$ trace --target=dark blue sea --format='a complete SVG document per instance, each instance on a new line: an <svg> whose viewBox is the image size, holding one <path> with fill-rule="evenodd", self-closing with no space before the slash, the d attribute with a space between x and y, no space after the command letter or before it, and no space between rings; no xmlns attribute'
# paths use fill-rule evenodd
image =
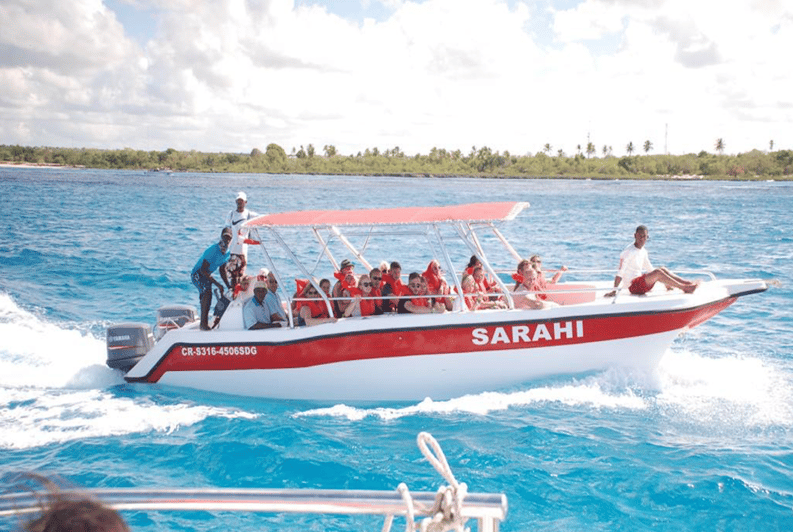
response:
<svg viewBox="0 0 793 532"><path fill-rule="evenodd" d="M456 477L471 491L505 493L510 504L503 531L793 530L793 235L793 182L530 180L165 173L118 171L0 168L0 480L7 483L17 471L54 475L82 487L241 487L393 490L404 481L412 491L434 491L445 483L416 449L416 434L427 430L440 442ZM239 190L248 193L250 209L260 213L305 209L434 205L513 200L530 201L531 207L501 229L522 254L541 253L546 268L614 269L637 224L650 227L650 260L676 270L707 269L719 277L759 277L780 282L766 293L744 297L721 314L677 339L652 375L610 371L527 382L516 388L445 400L410 403L336 404L239 398L150 385L130 385L105 366L105 326L122 321L153 322L155 309L167 303L199 304L188 273L204 249L215 240ZM239 530L380 530L381 519L293 515L125 512L134 531ZM404 272L425 269L429 254L406 248L374 259L401 261ZM257 249L248 257L254 268L265 265ZM0 530L14 529L16 520L0 520Z"/></svg>

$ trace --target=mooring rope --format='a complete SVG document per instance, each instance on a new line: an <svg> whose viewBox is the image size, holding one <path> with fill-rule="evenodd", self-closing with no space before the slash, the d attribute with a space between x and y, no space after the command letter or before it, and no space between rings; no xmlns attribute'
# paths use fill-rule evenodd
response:
<svg viewBox="0 0 793 532"><path fill-rule="evenodd" d="M437 493L431 511L431 516L424 519L416 526L414 504L406 483L400 483L397 489L405 503L406 509L406 532L446 532L452 530L459 532L469 532L465 525L467 520L462 517L463 501L467 493L467 485L463 483L458 483L451 470L440 446L433 436L426 432L420 432L417 437L417 444L422 453L438 472L442 475L449 485L440 488ZM382 530L386 531L390 529L392 519L387 519Z"/></svg>

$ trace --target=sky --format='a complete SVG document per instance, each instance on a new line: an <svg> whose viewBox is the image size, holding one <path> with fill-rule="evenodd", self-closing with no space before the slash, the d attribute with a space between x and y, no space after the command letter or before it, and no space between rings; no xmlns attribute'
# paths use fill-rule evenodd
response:
<svg viewBox="0 0 793 532"><path fill-rule="evenodd" d="M341 155L353 155L368 148L426 154L433 148L467 152L483 147L516 155L533 154L546 148L572 155L592 141L600 155L604 145L621 157L630 142L641 152L649 139L653 153L713 153L720 138L727 153L793 149L793 2L786 0L72 0L1 0L0 5L0 144L38 146L247 153L275 142L288 152L312 144L320 155L331 144Z"/></svg>

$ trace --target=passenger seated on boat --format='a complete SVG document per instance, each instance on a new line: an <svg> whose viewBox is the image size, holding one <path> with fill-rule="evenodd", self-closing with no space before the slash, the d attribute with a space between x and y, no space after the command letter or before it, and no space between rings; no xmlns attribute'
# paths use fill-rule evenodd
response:
<svg viewBox="0 0 793 532"><path fill-rule="evenodd" d="M476 284L472 275L468 274L464 274L461 282L465 303L469 310L497 309L498 308L503 309L507 308L506 303L501 300L492 301L483 293L478 290Z"/></svg>
<svg viewBox="0 0 793 532"><path fill-rule="evenodd" d="M478 265L481 266L481 262L477 256L473 254L470 258L468 263L465 269L464 268L464 273L466 273L470 275L474 273L473 272L474 267Z"/></svg>
<svg viewBox="0 0 793 532"><path fill-rule="evenodd" d="M422 278L426 281L429 294L439 296L445 296L450 294L450 288L444 276L438 260L432 259L428 265L426 270L422 273ZM445 297L439 297L435 300L443 302L447 310L452 310L453 304L451 298Z"/></svg>
<svg viewBox="0 0 793 532"><path fill-rule="evenodd" d="M372 283L371 296L381 298L381 299L376 300L376 309L375 314L382 314L383 312L384 301L382 298L382 292L381 288L383 272L378 268L374 268L369 272L369 277ZM360 287L360 280L359 282L359 289Z"/></svg>
<svg viewBox="0 0 793 532"><path fill-rule="evenodd" d="M271 271L267 275L267 284L268 292L265 301L271 314L272 320L284 322L282 326L287 326L286 309L278 292L278 282L275 276Z"/></svg>
<svg viewBox="0 0 793 532"><path fill-rule="evenodd" d="M308 283L304 286L299 297L309 299L312 301L300 301L296 302L297 306L298 324L310 326L317 325L323 323L332 323L337 321L336 318L329 315L327 304L322 299L314 286Z"/></svg>
<svg viewBox="0 0 793 532"><path fill-rule="evenodd" d="M560 279L564 272L568 270L567 266L563 265L561 267L553 276L550 281L547 281L542 270L542 258L536 254L530 257L529 259L537 273L537 278L535 281L536 290L541 291L547 290L549 284L556 284ZM539 296L543 299L548 299L544 293Z"/></svg>
<svg viewBox="0 0 793 532"><path fill-rule="evenodd" d="M433 302L429 297L421 297L427 295L424 289L424 284L422 276L417 272L412 272L409 277L408 289L409 291L408 296L413 295L418 297L407 299L400 299L398 305L398 313L417 313L421 314L432 313L441 313L445 312L446 308L444 304L440 302Z"/></svg>
<svg viewBox="0 0 793 532"><path fill-rule="evenodd" d="M537 273L527 258L518 263L517 269L517 273L513 274L513 278L516 282L512 295L515 308L520 309L538 309L549 308L558 306L558 304L548 301L544 301L538 298L534 290Z"/></svg>
<svg viewBox="0 0 793 532"><path fill-rule="evenodd" d="M294 316L298 316L299 312L299 307L297 299L302 298L306 287L310 284L308 279L299 279L295 278L296 289L292 296L292 312Z"/></svg>
<svg viewBox="0 0 793 532"><path fill-rule="evenodd" d="M472 275L478 291L490 298L492 300L497 300L501 297L498 294L500 291L497 284L486 277L483 266L480 264L473 267L472 271Z"/></svg>
<svg viewBox="0 0 793 532"><path fill-rule="evenodd" d="M399 262L393 261L390 265L388 272L382 275L383 284L381 288L384 299L388 296L400 296L408 293L408 288L401 282L401 266ZM384 311L396 311L399 305L399 300L395 298L390 298L384 307Z"/></svg>
<svg viewBox="0 0 793 532"><path fill-rule="evenodd" d="M272 307L271 302L266 298L270 293L268 289L268 285L266 281L257 280L254 284L254 296L243 305L243 321L245 329L251 330L263 329L284 326L285 322L278 319L278 315Z"/></svg>
<svg viewBox="0 0 793 532"><path fill-rule="evenodd" d="M324 278L319 282L320 287L326 295L327 297L331 297L331 284L329 280Z"/></svg>
<svg viewBox="0 0 793 532"><path fill-rule="evenodd" d="M369 275L364 274L359 278L357 287L350 287L344 292L353 298L345 310L343 317L357 316L356 317L382 314L382 311L378 312L378 305L377 300L371 299L363 299L373 297L372 290L372 283Z"/></svg>
<svg viewBox="0 0 793 532"><path fill-rule="evenodd" d="M332 298L340 298L344 297L344 291L349 284L355 280L354 271L355 265L348 259L344 259L340 264L339 271L334 273L334 276L337 280L332 289ZM345 300L335 299L333 302L335 315L338 317L342 316L344 311L349 304L349 300Z"/></svg>
<svg viewBox="0 0 793 532"><path fill-rule="evenodd" d="M694 282L681 278L664 267L654 269L650 262L645 245L650 236L646 226L641 225L636 228L634 235L634 243L627 246L620 255L619 269L614 281L614 287L627 286L631 294L642 295L650 291L657 281L663 284L670 290L677 288L686 293L693 293L698 286L698 282ZM616 290L606 293L605 297L611 297L616 294Z"/></svg>
<svg viewBox="0 0 793 532"><path fill-rule="evenodd" d="M248 275L244 275L241 279L238 284L234 288L233 299L237 299L242 294L244 298L247 293L252 290L253 277Z"/></svg>

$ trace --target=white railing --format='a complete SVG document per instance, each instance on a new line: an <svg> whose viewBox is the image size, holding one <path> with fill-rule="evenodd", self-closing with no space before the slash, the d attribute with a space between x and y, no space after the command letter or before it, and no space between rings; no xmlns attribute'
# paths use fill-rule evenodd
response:
<svg viewBox="0 0 793 532"><path fill-rule="evenodd" d="M119 511L206 511L352 515L376 515L385 516L382 532L390 531L395 517L404 517L406 524L405 531L465 531L467 520L476 519L478 532L498 532L500 523L506 518L507 500L505 494L468 493L466 484L457 482L437 441L429 433L423 432L417 436L417 443L423 455L449 484L434 492L411 492L403 482L395 491L299 489L218 488L181 489L101 488L74 490L62 489L56 492L59 499L92 497ZM25 490L0 495L0 517L15 516L37 513L42 510L42 494L31 490Z"/></svg>
<svg viewBox="0 0 793 532"><path fill-rule="evenodd" d="M81 490L74 494L91 496L120 511L140 511L144 510L163 511L224 511L301 514L378 515L388 518L407 516L407 507L401 494L396 491L282 489L161 489L105 488ZM463 518L476 520L479 532L497 532L506 515L507 503L505 495L468 493L465 498L462 513ZM32 493L14 493L0 496L0 516L35 513L40 511L40 499ZM414 516L432 517L437 493L430 492L411 492Z"/></svg>

